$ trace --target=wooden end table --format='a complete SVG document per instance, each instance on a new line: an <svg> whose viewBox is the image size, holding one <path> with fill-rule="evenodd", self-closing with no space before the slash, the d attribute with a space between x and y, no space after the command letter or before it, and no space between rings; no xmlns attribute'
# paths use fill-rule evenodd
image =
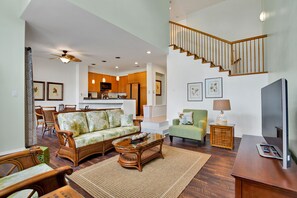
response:
<svg viewBox="0 0 297 198"><path fill-rule="evenodd" d="M162 146L165 136L160 134L149 134L144 140L138 143L132 144L131 141L131 136L129 136L115 140L112 143L119 154L119 161L118 159L119 164L123 167L132 168L136 168L141 172L144 164L156 158L164 158L162 152Z"/></svg>
<svg viewBox="0 0 297 198"><path fill-rule="evenodd" d="M220 125L219 125L215 123L210 123L210 140L211 146L230 149L232 150L234 146L234 124Z"/></svg>

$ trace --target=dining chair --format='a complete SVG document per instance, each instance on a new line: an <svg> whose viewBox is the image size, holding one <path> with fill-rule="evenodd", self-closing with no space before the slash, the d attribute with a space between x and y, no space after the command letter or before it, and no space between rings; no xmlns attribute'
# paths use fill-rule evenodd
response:
<svg viewBox="0 0 297 198"><path fill-rule="evenodd" d="M36 130L39 126L40 124L42 127L42 131L43 131L45 124L42 112L42 108L39 104L39 106L35 106L35 110L36 122Z"/></svg>
<svg viewBox="0 0 297 198"><path fill-rule="evenodd" d="M43 137L46 131L49 131L50 134L51 131L54 132L54 118L53 113L57 112L55 106L49 106L47 107L42 107L42 111L44 119L45 125L42 136Z"/></svg>
<svg viewBox="0 0 297 198"><path fill-rule="evenodd" d="M68 112L72 111L76 111L76 105L66 105L65 104L64 109L63 111Z"/></svg>

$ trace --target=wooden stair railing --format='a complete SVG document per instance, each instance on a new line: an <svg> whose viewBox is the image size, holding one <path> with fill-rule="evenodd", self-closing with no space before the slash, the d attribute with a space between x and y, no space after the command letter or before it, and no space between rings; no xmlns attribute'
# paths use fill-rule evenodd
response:
<svg viewBox="0 0 297 198"><path fill-rule="evenodd" d="M195 59L202 59L202 63L210 63L212 67L219 67L221 72L229 72L229 75L243 75L250 74L267 73L264 63L264 40L268 35L262 35L245 39L234 41L229 41L212 35L174 22L170 21L170 46L172 46L176 49L180 49L181 52L186 52L188 56L193 55Z"/></svg>

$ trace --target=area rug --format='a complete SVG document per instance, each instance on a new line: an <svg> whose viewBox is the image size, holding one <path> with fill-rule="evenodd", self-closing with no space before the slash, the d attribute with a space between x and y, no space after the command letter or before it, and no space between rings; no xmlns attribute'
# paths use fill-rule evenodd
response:
<svg viewBox="0 0 297 198"><path fill-rule="evenodd" d="M171 198L178 197L181 193L210 157L210 155L169 146L163 145L163 151L164 159L156 159L144 165L142 172L140 172L136 169L129 169L121 167L117 161L119 156L115 156L97 164L91 166L75 172L68 177L94 197L110 197L133 198L140 197L144 198L165 197Z"/></svg>

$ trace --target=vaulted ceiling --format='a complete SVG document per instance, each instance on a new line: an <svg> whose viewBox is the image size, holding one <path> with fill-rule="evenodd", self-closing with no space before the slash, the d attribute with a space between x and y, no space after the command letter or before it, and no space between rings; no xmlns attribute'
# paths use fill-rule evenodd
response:
<svg viewBox="0 0 297 198"><path fill-rule="evenodd" d="M94 63L96 68L110 73L130 71L145 68L148 62L162 66L166 66L166 58L167 54L163 51L122 29L84 10L65 0L32 0L21 17L26 21L26 45L32 48L34 57L39 57L47 59L54 57L50 54L62 54L62 50L68 50L69 54L73 55L82 60L81 64L90 65ZM224 0L171 0L171 17L181 20L188 14L220 2ZM149 55L146 53L148 50L153 52ZM114 57L121 57L119 60ZM119 69L115 70L116 65ZM136 66L135 62L139 63Z"/></svg>

